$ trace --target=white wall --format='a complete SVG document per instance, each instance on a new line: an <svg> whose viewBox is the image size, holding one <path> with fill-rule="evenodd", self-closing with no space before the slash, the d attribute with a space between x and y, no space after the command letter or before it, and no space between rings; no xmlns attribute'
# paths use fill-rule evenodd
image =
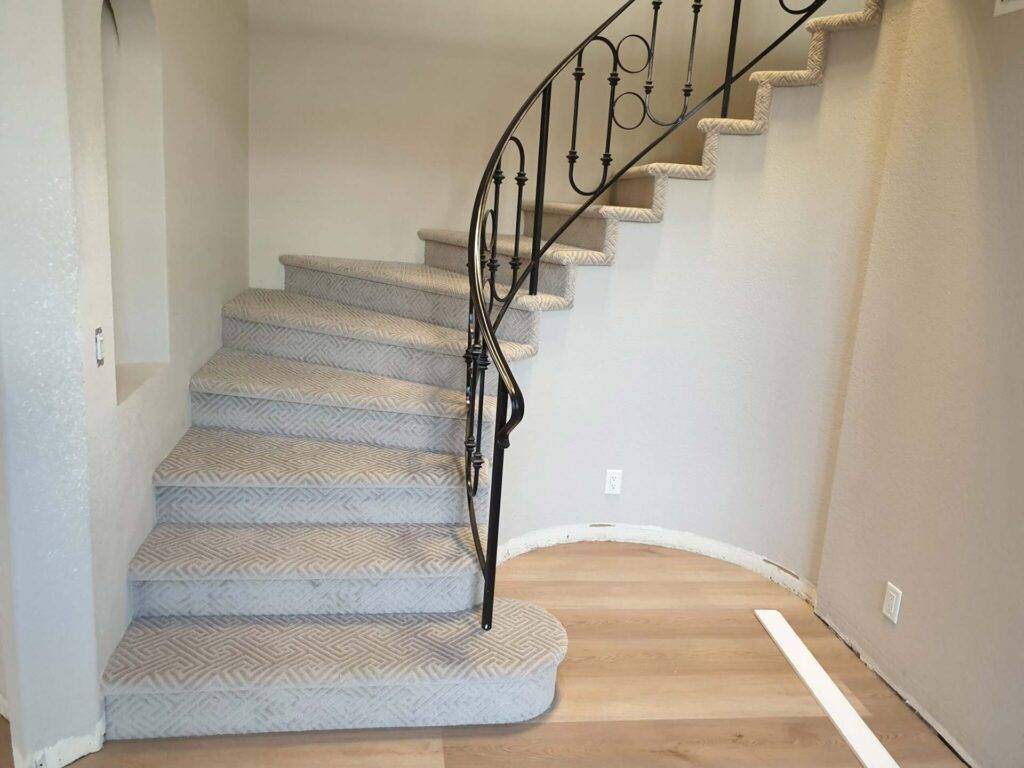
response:
<svg viewBox="0 0 1024 768"><path fill-rule="evenodd" d="M72 759L95 745L101 714L96 656L89 524L86 413L79 339L80 303L78 294L80 271L75 231L62 8L59 0L10 1L0 5L0 103L6 106L0 125L0 230L4 231L0 288L0 421L2 450L0 527L0 612L7 618L1 627L13 747L17 768L47 756L43 751L64 739L63 753Z"/></svg>
<svg viewBox="0 0 1024 768"><path fill-rule="evenodd" d="M1024 764L1024 495L1024 96L1024 12L993 18L991 0L892 0L886 13L910 16L881 179L819 583L819 611L858 647L905 694L931 715L977 764L989 768L1017 768ZM900 621L895 627L882 618L880 608L887 579L904 589Z"/></svg>
<svg viewBox="0 0 1024 768"><path fill-rule="evenodd" d="M126 566L153 523L152 472L189 424L188 379L220 345L220 305L246 287L248 232L248 95L246 9L243 0L154 0L153 4L163 59L164 133L170 350L169 361L120 404L115 385L116 344L104 368L92 363L92 332L95 327L110 328L112 313L100 57L100 0L66 0L79 244L83 271L81 334L85 371L98 660L102 668L129 621Z"/></svg>
<svg viewBox="0 0 1024 768"><path fill-rule="evenodd" d="M135 385L155 370L154 364L168 361L168 312L162 70L160 44L150 0L113 0L102 5L102 66L113 311L113 327L106 330L115 339L121 384L118 394L121 400L128 396Z"/></svg>
<svg viewBox="0 0 1024 768"><path fill-rule="evenodd" d="M339 3L332 0L248 0L251 17L251 284L278 287L284 278L276 257L285 252L416 262L421 254L415 231L422 227L466 228L479 176L496 139L525 97L560 58L620 4L611 0L480 2L476 0L399 0L387 3ZM678 112L691 19L691 3L671 1L662 7L654 104L662 118ZM587 54L580 183L593 184L604 128L602 116L607 99L607 56L597 46ZM731 3L708 3L701 14L695 95L705 93L723 78ZM555 92L551 146L551 195L570 189L563 179L571 113L571 79L564 77ZM774 4L746 4L742 48L766 44L788 19ZM767 68L802 64L808 37L800 31L766 61ZM689 128L655 151L654 158L684 159L694 153L693 133ZM619 33L649 30L650 2L639 2L618 24ZM617 137L612 149L618 158L655 136L650 128ZM739 85L733 103L740 115L750 108L750 88ZM532 116L520 136L532 144L537 122ZM834 10L858 6L862 0L830 0ZM642 75L620 85L642 86ZM527 173L533 178L535 160L530 160Z"/></svg>
<svg viewBox="0 0 1024 768"><path fill-rule="evenodd" d="M692 532L757 552L812 582L816 579L827 507L831 449L838 426L839 403L864 246L863 231L871 213L870 192L882 131L874 117L891 76L876 52L879 29L865 29L835 37L823 88L777 89L769 133L760 137L722 136L717 177L711 182L671 181L662 224L623 224L613 267L580 269L573 310L543 316L539 356L514 367L527 397L527 418L514 435L507 462L502 539L551 525L608 522L657 525ZM624 469L623 494L617 497L602 493L606 468Z"/></svg>

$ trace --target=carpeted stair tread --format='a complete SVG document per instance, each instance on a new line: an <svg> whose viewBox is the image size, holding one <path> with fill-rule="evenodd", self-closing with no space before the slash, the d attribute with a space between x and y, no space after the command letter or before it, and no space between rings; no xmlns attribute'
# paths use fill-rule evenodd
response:
<svg viewBox="0 0 1024 768"><path fill-rule="evenodd" d="M609 219L619 221L646 223L660 222L663 213L655 208L647 207L607 205L592 205L581 214L579 218L590 219ZM559 216L569 216L575 214L579 207L579 203L545 202L544 207L544 213ZM525 203L523 209L531 213L534 209L533 204Z"/></svg>
<svg viewBox="0 0 1024 768"><path fill-rule="evenodd" d="M357 279L465 299L469 299L469 284L467 275L415 263L306 256L284 255L278 260L285 266L331 273ZM531 311L546 311L568 309L572 303L562 297L548 294L529 295L527 291L522 291L512 303L513 307ZM504 295L509 287L499 285L500 292Z"/></svg>
<svg viewBox="0 0 1024 768"><path fill-rule="evenodd" d="M157 526L146 539L129 565L129 577L136 581L236 579L241 580L352 579L377 579L391 577L417 578L476 573L478 569L470 529L466 526L428 525L260 525L235 526L167 524Z"/></svg>
<svg viewBox="0 0 1024 768"><path fill-rule="evenodd" d="M460 487L463 483L462 457L449 454L352 444L215 429L190 428L165 460L156 469L154 477L156 486L296 488L381 488L412 487L421 488Z"/></svg>
<svg viewBox="0 0 1024 768"><path fill-rule="evenodd" d="M490 632L480 631L477 611L443 614L346 615L342 616L153 618L133 620L109 662L103 679L106 694L176 693L206 691L237 691L272 688L341 688L373 685L400 686L446 682L496 682L510 678L526 678L551 668L564 658L568 641L563 627L548 613L535 605L501 598L495 602L495 615L501 617Z"/></svg>
<svg viewBox="0 0 1024 768"><path fill-rule="evenodd" d="M227 318L395 346L461 357L465 350L466 342L465 331L353 307L282 290L268 289L249 289L223 306L223 315ZM503 342L502 347L508 360L519 360L535 354L534 348L523 343Z"/></svg>
<svg viewBox="0 0 1024 768"><path fill-rule="evenodd" d="M566 265L596 266L609 264L613 261L601 251L590 250L569 244L555 242L542 258L542 263ZM421 229L418 234L421 240L441 243L466 248L468 241L468 234L463 230ZM511 256L514 252L514 237L510 235L500 235L497 240L497 252L504 256ZM521 241L520 254L525 263L529 259L528 239L524 236Z"/></svg>
<svg viewBox="0 0 1024 768"><path fill-rule="evenodd" d="M373 374L346 370L257 354L223 347L192 377L191 388L192 392L385 412L459 419L465 418L465 394L456 390L432 386ZM487 415L494 410L494 398L488 398Z"/></svg>

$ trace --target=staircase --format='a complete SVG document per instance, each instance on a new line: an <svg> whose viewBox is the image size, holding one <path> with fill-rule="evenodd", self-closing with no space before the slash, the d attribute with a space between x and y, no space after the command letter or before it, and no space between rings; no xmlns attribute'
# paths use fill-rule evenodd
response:
<svg viewBox="0 0 1024 768"><path fill-rule="evenodd" d="M869 0L864 12L816 19L806 71L756 73L757 104L753 119L702 119L706 139L702 165L628 164L605 180L617 203L545 203L542 183L532 206L521 199L516 224L535 235L526 260L520 260L520 237L424 229L424 265L284 255L285 290L248 290L223 307L223 348L191 379L192 427L154 473L157 524L134 558L128 571L134 617L103 675L108 739L283 731L518 722L548 709L568 640L562 626L540 607L493 597L502 454L521 413L522 397L505 365L537 354L541 313L572 309L577 268L612 266L619 222L658 223L668 179L708 180L714 176L718 134L755 134L767 129L772 88L815 84L822 77L828 33L878 21L881 0ZM491 527L477 526L475 510L487 510ZM487 377L488 357L500 375ZM501 162L483 174L489 184Z"/></svg>

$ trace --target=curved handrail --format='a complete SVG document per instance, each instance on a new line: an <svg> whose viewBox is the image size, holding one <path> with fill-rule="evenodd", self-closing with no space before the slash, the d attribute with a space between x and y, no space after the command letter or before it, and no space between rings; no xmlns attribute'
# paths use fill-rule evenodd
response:
<svg viewBox="0 0 1024 768"><path fill-rule="evenodd" d="M474 200L467 245L470 298L467 329L466 434L466 495L476 554L484 575L483 629L491 628L504 450L510 446L510 435L525 417L525 397L500 346L496 330L523 284L529 279L531 295L537 291L541 259L562 234L614 184L653 149L722 94L723 118L727 116L731 87L813 15L828 0L808 0L805 6L793 9L785 0L776 0L785 13L798 17L778 38L737 70L734 66L741 0L734 1L725 80L691 108L694 59L698 19L704 0L691 0L693 13L687 73L681 112L673 121L655 118L649 101L653 89L655 46L659 11L665 0L652 0L653 16L650 41L638 34L628 34L616 45L601 34L638 1L628 0L558 62L521 105L507 125L488 160ZM568 157L570 186L585 198L546 239L542 237L541 225L547 156L547 134L553 82L576 59L572 145ZM600 183L589 193L579 188L572 173L579 155L576 144L581 81L583 77L583 51L596 40L609 45L614 63L608 80L610 89L605 145ZM496 285L498 210L498 187L504 178L501 168L501 158L510 143L515 143L519 156L519 172L516 177L519 190L511 284L504 297L498 295ZM519 270L519 233L525 160L523 144L515 135L527 114L540 100L542 112L532 254L528 265ZM490 512L485 555L473 505L484 460L481 450L484 403L483 382L489 359L493 363L499 378L491 480ZM665 129L612 174L610 150L613 124L623 130L633 130L648 122ZM619 52L624 41L633 37L644 42L647 62L633 70L622 64ZM630 95L638 99L644 113L636 125L623 125L614 113L619 100ZM632 75L647 69L643 95L630 89L616 96L621 71ZM490 298L485 294L484 257L488 220L491 224ZM495 184L495 208L487 209L491 184ZM497 314L491 317L497 299Z"/></svg>

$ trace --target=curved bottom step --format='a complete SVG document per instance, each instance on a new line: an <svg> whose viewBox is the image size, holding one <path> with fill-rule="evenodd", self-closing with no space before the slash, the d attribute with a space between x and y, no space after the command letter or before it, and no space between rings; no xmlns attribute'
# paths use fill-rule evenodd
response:
<svg viewBox="0 0 1024 768"><path fill-rule="evenodd" d="M480 631L478 611L449 614L395 614L376 616L223 617L139 619L132 623L112 657L105 674L107 739L119 739L316 730L435 726L519 722L542 714L554 699L556 670L567 649L566 633L557 620L538 606L511 600L497 600L492 631Z"/></svg>

